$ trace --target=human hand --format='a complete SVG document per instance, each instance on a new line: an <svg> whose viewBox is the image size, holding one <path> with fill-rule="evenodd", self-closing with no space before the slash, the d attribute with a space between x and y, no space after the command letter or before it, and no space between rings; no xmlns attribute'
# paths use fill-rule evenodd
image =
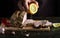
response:
<svg viewBox="0 0 60 38"><path fill-rule="evenodd" d="M37 6L39 8L38 2L35 0L25 0L25 4L27 9L29 9L29 5L28 4L32 2L34 2Z"/></svg>

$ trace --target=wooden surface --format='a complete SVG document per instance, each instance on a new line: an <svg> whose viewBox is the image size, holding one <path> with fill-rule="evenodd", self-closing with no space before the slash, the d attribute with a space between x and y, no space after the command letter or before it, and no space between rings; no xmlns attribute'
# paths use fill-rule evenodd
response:
<svg viewBox="0 0 60 38"><path fill-rule="evenodd" d="M39 28L27 27L20 28L12 27L5 27L5 30L25 30L36 31L50 31L50 27L44 28Z"/></svg>

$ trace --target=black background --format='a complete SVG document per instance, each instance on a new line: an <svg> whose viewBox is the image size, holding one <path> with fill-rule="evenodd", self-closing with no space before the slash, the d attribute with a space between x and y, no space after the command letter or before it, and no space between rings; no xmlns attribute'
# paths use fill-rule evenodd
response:
<svg viewBox="0 0 60 38"><path fill-rule="evenodd" d="M33 15L33 17L58 17L59 16L59 10L57 10L59 7L58 7L59 4L57 3L57 1L54 0L45 0L46 2L45 3L43 1L45 1L43 0L43 1L40 0L37 0L39 4L40 7L39 8L38 12L36 14ZM18 0L0 0L0 17L7 17L8 18L11 17L12 14L13 14L13 12L17 9L17 2L18 2ZM43 3L45 4L43 5ZM58 4L58 5L57 5Z"/></svg>

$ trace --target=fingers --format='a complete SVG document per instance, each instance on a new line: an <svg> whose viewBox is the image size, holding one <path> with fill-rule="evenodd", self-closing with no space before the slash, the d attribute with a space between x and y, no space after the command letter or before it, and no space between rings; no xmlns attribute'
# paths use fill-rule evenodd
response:
<svg viewBox="0 0 60 38"><path fill-rule="evenodd" d="M35 2L39 9L39 5L37 1L35 1Z"/></svg>
<svg viewBox="0 0 60 38"><path fill-rule="evenodd" d="M34 0L25 0L26 8L29 9L29 7L28 3L35 2L39 9L39 7L38 2Z"/></svg>
<svg viewBox="0 0 60 38"><path fill-rule="evenodd" d="M33 1L31 0L25 0L26 8L29 9L29 7L28 3L31 3Z"/></svg>

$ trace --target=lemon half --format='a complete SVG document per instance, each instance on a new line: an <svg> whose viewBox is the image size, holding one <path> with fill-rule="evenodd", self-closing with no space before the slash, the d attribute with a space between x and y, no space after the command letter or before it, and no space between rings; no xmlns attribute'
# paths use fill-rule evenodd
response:
<svg viewBox="0 0 60 38"><path fill-rule="evenodd" d="M33 4L30 4L30 8L28 9L30 9L30 13L33 14L35 14L38 10L38 8L36 4L35 3L31 3Z"/></svg>
<svg viewBox="0 0 60 38"><path fill-rule="evenodd" d="M53 23L53 27L60 27L60 23Z"/></svg>

